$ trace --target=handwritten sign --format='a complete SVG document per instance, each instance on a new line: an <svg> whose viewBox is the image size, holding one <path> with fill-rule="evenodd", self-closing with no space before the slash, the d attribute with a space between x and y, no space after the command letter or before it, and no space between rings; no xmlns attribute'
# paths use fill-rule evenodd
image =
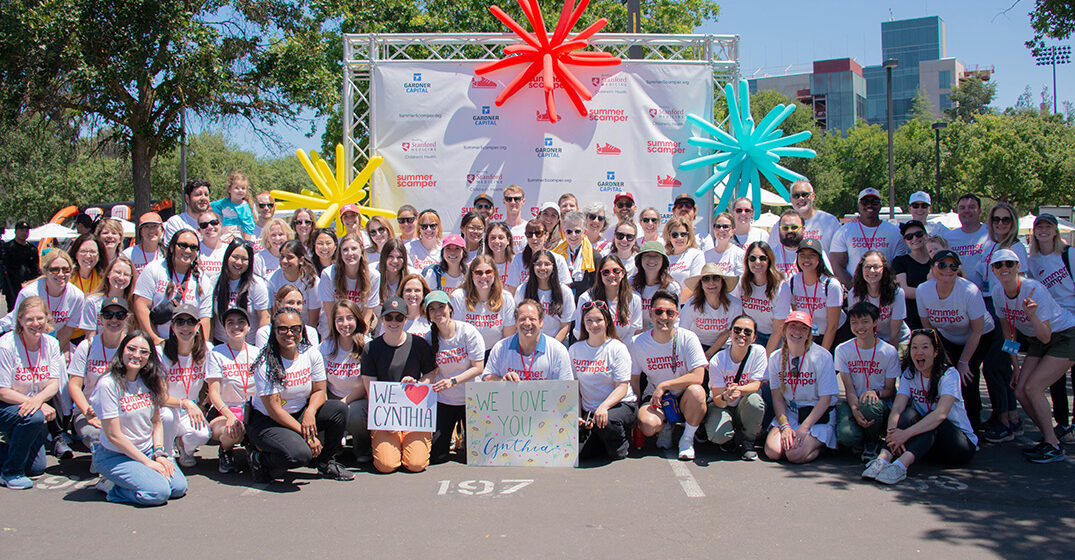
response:
<svg viewBox="0 0 1075 560"><path fill-rule="evenodd" d="M437 395L429 384L408 384L388 382L371 382L367 426L369 430L436 432Z"/></svg>
<svg viewBox="0 0 1075 560"><path fill-rule="evenodd" d="M578 449L578 422L579 410L577 381L525 381L521 382L486 382L466 384L467 444L467 464L483 466L549 466L570 467L576 464Z"/></svg>

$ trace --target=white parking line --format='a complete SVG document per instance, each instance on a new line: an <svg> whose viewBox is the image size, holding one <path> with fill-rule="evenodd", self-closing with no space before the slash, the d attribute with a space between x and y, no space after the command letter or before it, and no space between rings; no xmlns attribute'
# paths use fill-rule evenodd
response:
<svg viewBox="0 0 1075 560"><path fill-rule="evenodd" d="M686 463L679 460L670 450L666 450L664 455L672 469L674 476L678 479L683 490L688 498L703 498L705 495L697 481L690 471Z"/></svg>

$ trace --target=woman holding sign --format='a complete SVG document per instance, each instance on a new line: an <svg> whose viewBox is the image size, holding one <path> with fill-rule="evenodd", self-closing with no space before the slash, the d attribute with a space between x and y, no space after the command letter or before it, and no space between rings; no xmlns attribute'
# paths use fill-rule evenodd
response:
<svg viewBox="0 0 1075 560"><path fill-rule="evenodd" d="M362 358L361 369L363 381L368 393L371 382L377 381L399 383L431 383L435 378L437 370L436 360L429 344L423 338L410 334L404 329L406 305L402 299L395 297L384 302L381 311L382 335L377 337L368 344ZM429 465L432 434L428 432L371 430L374 467L383 474L393 472L402 466L412 472L420 472Z"/></svg>
<svg viewBox="0 0 1075 560"><path fill-rule="evenodd" d="M596 444L587 445L599 441L606 456L613 460L624 459L628 454L630 442L629 433L637 413L637 398L630 386L631 370L631 357L626 345L617 338L616 325L607 303L601 299L583 303L581 318L584 327L579 341L571 346L569 353L575 377L579 382L580 401L579 438L579 457L597 454Z"/></svg>
<svg viewBox="0 0 1075 560"><path fill-rule="evenodd" d="M256 395L253 399L247 426L250 441L256 448L250 452L250 465L255 482L270 482L284 471L314 462L323 477L342 481L353 480L353 475L333 459L341 446L348 409L343 401L327 400L326 375L323 358L317 347L306 344L302 315L298 309L286 307L275 312L271 321L272 333L267 343L252 364Z"/></svg>
<svg viewBox="0 0 1075 560"><path fill-rule="evenodd" d="M431 463L441 463L448 461L451 439L456 425L461 422L465 425L465 393L464 384L478 376L484 369L485 344L481 335L473 325L452 319L453 311L448 295L438 290L429 293L424 300L425 312L430 324L430 331L425 337L435 357L437 366L436 380L432 389L438 393L437 414L437 429L432 442Z"/></svg>

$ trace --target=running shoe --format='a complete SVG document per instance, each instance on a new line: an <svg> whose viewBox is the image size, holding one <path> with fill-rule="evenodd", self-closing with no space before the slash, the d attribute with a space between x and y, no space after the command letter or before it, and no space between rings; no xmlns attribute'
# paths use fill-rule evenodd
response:
<svg viewBox="0 0 1075 560"><path fill-rule="evenodd" d="M1056 426L1053 431L1060 442L1068 444L1075 444L1075 426L1069 425L1064 426Z"/></svg>
<svg viewBox="0 0 1075 560"><path fill-rule="evenodd" d="M861 461L864 463L868 463L878 456L882 446L878 443L869 443L865 445L861 455Z"/></svg>
<svg viewBox="0 0 1075 560"><path fill-rule="evenodd" d="M1015 440L1015 436L1011 428L1006 425L998 423L988 429L982 434L982 438L987 442L994 444L998 444Z"/></svg>
<svg viewBox="0 0 1075 560"><path fill-rule="evenodd" d="M1024 436L1024 424L1021 419L1017 419L1017 420L1011 423L1010 428L1014 436L1019 437Z"/></svg>
<svg viewBox="0 0 1075 560"><path fill-rule="evenodd" d="M73 451L67 443L62 435L60 435L55 437L52 448L54 456L58 459L65 460L71 459L74 455Z"/></svg>
<svg viewBox="0 0 1075 560"><path fill-rule="evenodd" d="M1043 441L1039 441L1038 443L1032 446L1028 447L1024 447L1021 452L1025 457L1029 457L1034 456L1040 453L1044 447L1050 445Z"/></svg>
<svg viewBox="0 0 1075 560"><path fill-rule="evenodd" d="M354 475L335 460L330 460L326 463L318 466L318 471L326 478L330 478L339 481L349 481L354 479Z"/></svg>
<svg viewBox="0 0 1075 560"><path fill-rule="evenodd" d="M223 473L232 473L237 471L234 456L232 450L226 450L222 447L218 447L218 472Z"/></svg>
<svg viewBox="0 0 1075 560"><path fill-rule="evenodd" d="M25 490L33 487L33 481L29 478L23 475L16 475L18 474L8 476L0 475L0 486L4 486L16 490Z"/></svg>
<svg viewBox="0 0 1075 560"><path fill-rule="evenodd" d="M898 483L906 479L907 469L900 463L895 461L887 464L877 475L875 480L884 484L893 485Z"/></svg>
<svg viewBox="0 0 1075 560"><path fill-rule="evenodd" d="M658 435L656 443L657 447L663 449L668 449L672 448L673 426L666 424Z"/></svg>
<svg viewBox="0 0 1075 560"><path fill-rule="evenodd" d="M876 479L880 472L889 464L879 457L876 457L869 462L864 470L861 474L861 479Z"/></svg>
<svg viewBox="0 0 1075 560"><path fill-rule="evenodd" d="M1065 453L1063 448L1059 445L1055 446L1047 444L1038 454L1027 457L1028 461L1038 464L1043 464L1064 461L1065 459Z"/></svg>
<svg viewBox="0 0 1075 560"><path fill-rule="evenodd" d="M268 483L272 482L272 479L267 468L262 462L261 452L255 449L249 452L249 460L252 476L255 483Z"/></svg>

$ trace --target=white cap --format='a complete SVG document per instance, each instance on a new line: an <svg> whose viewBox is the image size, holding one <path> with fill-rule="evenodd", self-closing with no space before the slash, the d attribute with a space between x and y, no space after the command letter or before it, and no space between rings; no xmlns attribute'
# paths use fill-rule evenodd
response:
<svg viewBox="0 0 1075 560"><path fill-rule="evenodd" d="M540 206L539 214L544 211L548 209L555 210L559 215L559 207L555 203L551 202L545 202Z"/></svg>
<svg viewBox="0 0 1075 560"><path fill-rule="evenodd" d="M1007 261L1020 262L1019 258L1011 249L1001 249L996 251L995 251L991 259L991 263L1003 262Z"/></svg>
<svg viewBox="0 0 1075 560"><path fill-rule="evenodd" d="M861 200L866 197L871 196L877 197L878 199L882 198L880 193L877 189L870 187L871 188L866 188L860 191L858 195L858 200L862 201Z"/></svg>
<svg viewBox="0 0 1075 560"><path fill-rule="evenodd" d="M929 194L923 191L917 191L911 195L909 199L909 203L923 202L928 205L932 205L931 198Z"/></svg>

